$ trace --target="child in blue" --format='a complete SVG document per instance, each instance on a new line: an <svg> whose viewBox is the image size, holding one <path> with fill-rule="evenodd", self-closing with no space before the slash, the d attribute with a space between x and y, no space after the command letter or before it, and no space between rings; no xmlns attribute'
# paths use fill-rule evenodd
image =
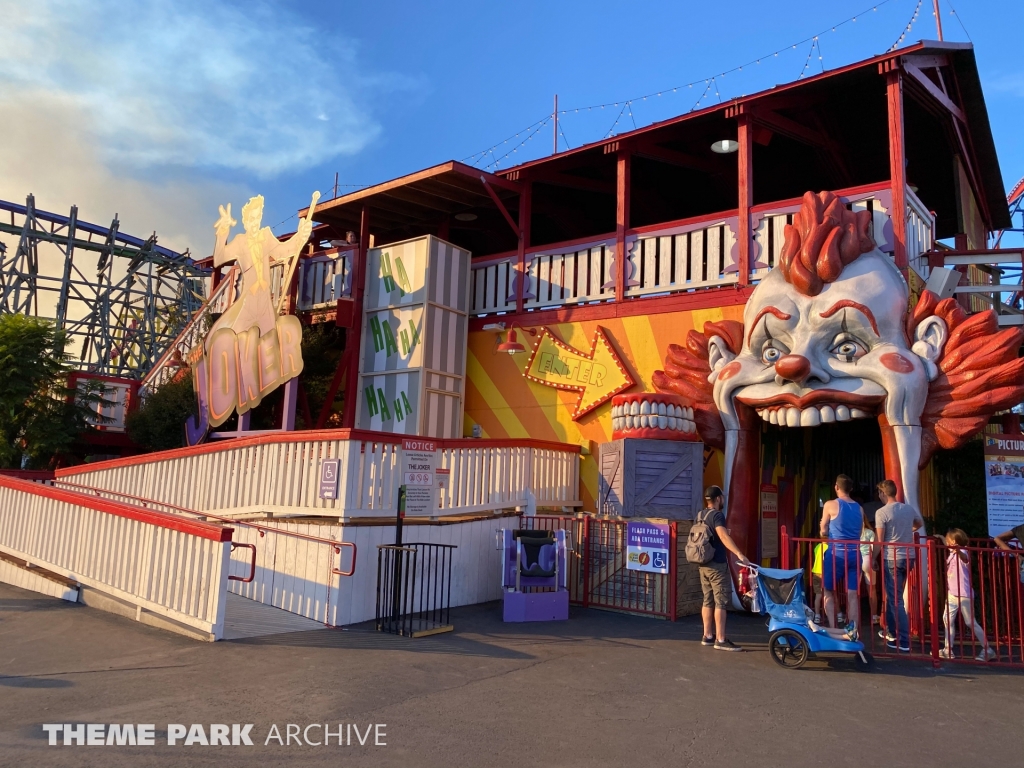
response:
<svg viewBox="0 0 1024 768"><path fill-rule="evenodd" d="M848 476L840 474L834 486L837 498L824 503L819 535L833 542L851 542L850 544L832 543L824 554L822 580L825 591L824 610L830 625L836 627L836 604L835 596L836 586L840 579L844 579L847 592L847 614L849 622L846 626L846 633L856 640L859 624L859 587L861 564L859 546L863 520L863 513L860 505L849 496L855 484Z"/></svg>

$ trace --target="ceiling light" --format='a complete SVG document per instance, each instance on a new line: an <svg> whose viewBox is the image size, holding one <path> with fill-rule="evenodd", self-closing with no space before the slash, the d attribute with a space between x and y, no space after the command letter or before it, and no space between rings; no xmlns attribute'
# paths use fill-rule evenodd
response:
<svg viewBox="0 0 1024 768"><path fill-rule="evenodd" d="M474 221L478 218L477 214L473 213L466 212L464 213L459 213L454 215L455 219L460 221L467 222Z"/></svg>
<svg viewBox="0 0 1024 768"><path fill-rule="evenodd" d="M736 152L739 148L739 144L736 140L725 139L723 140L717 141L711 145L712 151L719 154L727 154Z"/></svg>

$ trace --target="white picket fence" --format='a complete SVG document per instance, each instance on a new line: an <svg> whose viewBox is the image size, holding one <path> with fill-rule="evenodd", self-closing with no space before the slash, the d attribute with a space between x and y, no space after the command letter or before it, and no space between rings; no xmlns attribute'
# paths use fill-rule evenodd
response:
<svg viewBox="0 0 1024 768"><path fill-rule="evenodd" d="M192 520L12 478L0 477L0 549L6 554L54 572L145 610L209 634L214 639L222 638L231 540L230 530L214 524Z"/></svg>
<svg viewBox="0 0 1024 768"><path fill-rule="evenodd" d="M58 470L58 478L86 486L135 495L198 511L233 516L256 514L329 516L343 518L394 516L398 497L400 437L379 433L334 430L269 434ZM441 496L439 514L450 515L518 508L579 506L579 457L577 447L529 440L460 440L442 440L440 468L450 470L448 487ZM338 499L320 499L319 476L322 459L342 459Z"/></svg>

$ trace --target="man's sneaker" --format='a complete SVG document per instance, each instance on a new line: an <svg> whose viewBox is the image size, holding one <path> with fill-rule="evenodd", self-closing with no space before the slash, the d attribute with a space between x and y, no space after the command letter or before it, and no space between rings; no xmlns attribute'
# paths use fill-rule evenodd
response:
<svg viewBox="0 0 1024 768"><path fill-rule="evenodd" d="M901 644L899 647L899 652L904 653L909 653L911 652L911 648L909 644L903 645Z"/></svg>
<svg viewBox="0 0 1024 768"><path fill-rule="evenodd" d="M738 652L743 650L742 647L736 645L727 639L723 641L716 641L714 644L714 649L719 650L733 652Z"/></svg>
<svg viewBox="0 0 1024 768"><path fill-rule="evenodd" d="M849 622L844 628L845 633L851 641L859 641L859 631L857 625L853 622Z"/></svg>
<svg viewBox="0 0 1024 768"><path fill-rule="evenodd" d="M715 637L702 637L701 642L701 646L711 646L715 645Z"/></svg>
<svg viewBox="0 0 1024 768"><path fill-rule="evenodd" d="M939 650L938 654L940 658L945 659L951 659L955 658L951 650L944 648Z"/></svg>
<svg viewBox="0 0 1024 768"><path fill-rule="evenodd" d="M878 637L883 640L888 644L894 647L896 642L896 637L890 634L884 629L880 629L878 633Z"/></svg>
<svg viewBox="0 0 1024 768"><path fill-rule="evenodd" d="M977 661L991 661L996 659L997 655L996 651L989 646L984 649L977 657L975 657Z"/></svg>

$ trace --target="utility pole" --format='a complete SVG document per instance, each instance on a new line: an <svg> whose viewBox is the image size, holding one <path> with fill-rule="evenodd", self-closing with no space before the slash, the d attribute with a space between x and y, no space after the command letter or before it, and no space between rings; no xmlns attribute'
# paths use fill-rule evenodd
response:
<svg viewBox="0 0 1024 768"><path fill-rule="evenodd" d="M335 174L334 193L333 197L336 198L338 197L338 185L339 175L337 171Z"/></svg>
<svg viewBox="0 0 1024 768"><path fill-rule="evenodd" d="M941 18L939 4L939 0L933 0L934 13L936 24L938 41L943 42L943 37Z"/></svg>
<svg viewBox="0 0 1024 768"><path fill-rule="evenodd" d="M554 98L553 125L553 154L557 154L558 148L558 95L555 93Z"/></svg>

